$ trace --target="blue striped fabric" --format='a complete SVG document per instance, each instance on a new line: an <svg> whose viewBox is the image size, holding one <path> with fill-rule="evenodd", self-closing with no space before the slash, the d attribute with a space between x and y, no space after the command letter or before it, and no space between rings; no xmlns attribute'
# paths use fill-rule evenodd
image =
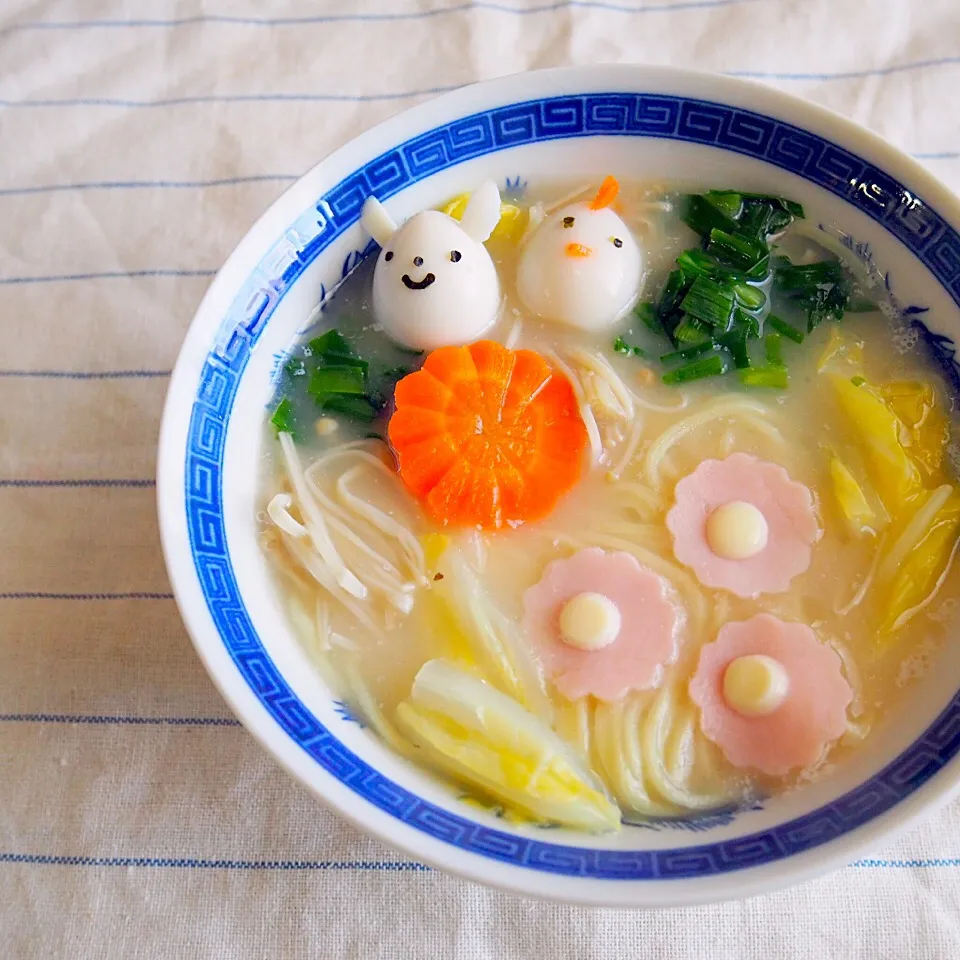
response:
<svg viewBox="0 0 960 960"><path fill-rule="evenodd" d="M162 398L187 323L215 270L266 203L326 152L375 121L462 83L538 65L615 60L678 63L771 83L852 116L897 142L952 186L960 185L960 128L955 95L960 44L955 1L681 0L669 2L365 0L348 8L325 0L304 9L280 0L268 9L249 0L127 5L100 0L78 7L13 0L0 14L0 325L5 337L0 380L0 828L0 928L4 957L202 956L339 956L595 958L634 955L641 941L665 957L805 958L960 957L960 935L952 921L960 910L960 813L955 805L905 839L822 882L734 907L638 916L524 905L447 879L413 858L394 857L327 814L262 756L205 677L162 579L154 510L153 450ZM246 876L257 894L239 892Z"/></svg>

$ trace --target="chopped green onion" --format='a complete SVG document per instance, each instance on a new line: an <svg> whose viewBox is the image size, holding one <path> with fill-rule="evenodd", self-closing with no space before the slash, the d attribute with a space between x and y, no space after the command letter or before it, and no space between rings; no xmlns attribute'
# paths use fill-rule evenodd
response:
<svg viewBox="0 0 960 960"><path fill-rule="evenodd" d="M691 316L685 316L681 322L675 329L673 333L674 340L688 345L695 344L710 340L711 330L710 326Z"/></svg>
<svg viewBox="0 0 960 960"><path fill-rule="evenodd" d="M708 357L704 357L663 375L662 379L665 384L680 384L710 377L723 375L728 369L724 358L717 353Z"/></svg>
<svg viewBox="0 0 960 960"><path fill-rule="evenodd" d="M324 402L327 397L334 395L353 395L362 396L365 391L365 380L363 371L356 366L322 366L315 369L311 375L307 391L320 402Z"/></svg>
<svg viewBox="0 0 960 960"><path fill-rule="evenodd" d="M271 422L278 432L282 432L292 434L295 432L295 417L293 405L289 398L283 398L276 408L271 418Z"/></svg>
<svg viewBox="0 0 960 960"><path fill-rule="evenodd" d="M310 340L307 345L311 356L353 356L354 352L345 337L334 328L321 335Z"/></svg>
<svg viewBox="0 0 960 960"><path fill-rule="evenodd" d="M777 333L769 334L765 337L765 353L767 364L772 367L784 367L782 343L781 338Z"/></svg>
<svg viewBox="0 0 960 960"><path fill-rule="evenodd" d="M324 399L322 406L324 411L329 411L341 413L353 419L365 422L369 422L376 418L379 413L378 408L367 398L363 396L341 395L332 395Z"/></svg>
<svg viewBox="0 0 960 960"><path fill-rule="evenodd" d="M711 229L719 229L734 233L737 228L736 220L721 209L728 204L721 200L719 205L708 195L693 195L686 198L685 208L682 214L682 219L693 231L701 236L709 236Z"/></svg>
<svg viewBox="0 0 960 960"><path fill-rule="evenodd" d="M866 383L866 379L863 377L858 375L851 378L851 382L854 386L859 387Z"/></svg>
<svg viewBox="0 0 960 960"><path fill-rule="evenodd" d="M779 389L784 389L788 388L789 378L786 369L782 367L772 367L743 369L737 371L741 383L749 387L759 387Z"/></svg>
<svg viewBox="0 0 960 960"><path fill-rule="evenodd" d="M775 279L778 287L786 291L801 291L806 292L821 285L840 283L843 279L843 265L838 261L824 261L803 265L792 264L787 257L777 257L774 264Z"/></svg>
<svg viewBox="0 0 960 960"><path fill-rule="evenodd" d="M717 349L717 344L710 340L704 341L660 356L660 361L665 364L669 364L678 360L690 360L710 351Z"/></svg>
<svg viewBox="0 0 960 960"><path fill-rule="evenodd" d="M752 311L761 310L766 303L767 297L763 290L746 283L739 283L734 286L733 291L737 300L744 309Z"/></svg>
<svg viewBox="0 0 960 960"><path fill-rule="evenodd" d="M285 372L292 377L303 376L307 374L306 366L303 359L297 358L293 358L284 365Z"/></svg>
<svg viewBox="0 0 960 960"><path fill-rule="evenodd" d="M729 351L733 359L735 367L739 369L751 367L751 362L747 345L748 329L744 327L734 329L718 338L718 343Z"/></svg>
<svg viewBox="0 0 960 960"><path fill-rule="evenodd" d="M644 357L646 353L639 347L630 345L619 335L614 341L613 347L614 351L622 355L628 356L632 355Z"/></svg>
<svg viewBox="0 0 960 960"><path fill-rule="evenodd" d="M770 314L766 317L765 324L770 327L776 332L798 344L802 343L805 337L804 333L773 314Z"/></svg>
<svg viewBox="0 0 960 960"><path fill-rule="evenodd" d="M661 323L658 317L656 306L652 303L648 302L642 302L634 310L635 315L639 318L650 331L658 335L664 336L665 332Z"/></svg>
<svg viewBox="0 0 960 960"><path fill-rule="evenodd" d="M799 219L805 219L804 209L800 203L774 195L751 193L745 193L741 195L746 200L762 203L778 208L787 213L792 217Z"/></svg>
<svg viewBox="0 0 960 960"><path fill-rule="evenodd" d="M726 329L732 317L736 299L727 287L706 276L700 276L693 283L680 305L681 309L689 315L715 327Z"/></svg>
<svg viewBox="0 0 960 960"><path fill-rule="evenodd" d="M737 220L740 215L743 205L742 195L733 191L724 191L710 190L703 196L706 201L732 220Z"/></svg>
<svg viewBox="0 0 960 960"><path fill-rule="evenodd" d="M750 269L767 254L767 246L765 240L758 240L714 228L710 233L706 247L706 251L722 263L741 269Z"/></svg>

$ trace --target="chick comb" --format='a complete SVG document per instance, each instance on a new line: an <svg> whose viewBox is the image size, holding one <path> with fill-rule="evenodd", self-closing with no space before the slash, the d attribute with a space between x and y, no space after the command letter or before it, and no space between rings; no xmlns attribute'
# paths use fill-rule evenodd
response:
<svg viewBox="0 0 960 960"><path fill-rule="evenodd" d="M610 206L615 200L619 192L619 183L616 178L608 175L602 183L596 195L589 204L591 210L598 210Z"/></svg>

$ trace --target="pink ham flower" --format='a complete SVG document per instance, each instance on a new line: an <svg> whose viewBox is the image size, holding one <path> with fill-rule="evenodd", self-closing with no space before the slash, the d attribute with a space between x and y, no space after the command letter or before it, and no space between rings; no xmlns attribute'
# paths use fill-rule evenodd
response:
<svg viewBox="0 0 960 960"><path fill-rule="evenodd" d="M827 744L840 737L846 730L846 711L853 693L841 670L841 659L833 649L819 641L811 628L801 623L787 623L765 613L746 621L726 623L719 632L716 641L704 646L689 686L690 697L700 708L703 734L718 745L730 763L739 768L752 768L769 775L781 776L793 769L810 767L819 761ZM789 678L786 696L778 708L764 716L746 716L731 707L724 696L724 679L728 666L739 657L761 654L780 663Z"/></svg>
<svg viewBox="0 0 960 960"><path fill-rule="evenodd" d="M708 587L724 588L741 597L747 598L787 590L792 579L809 568L812 544L819 538L820 532L810 491L803 485L793 481L782 467L739 452L724 460L706 460L675 486L675 504L665 520L673 536L675 555L680 562L692 568L701 582ZM767 529L766 547L746 559L728 559L714 552L706 537L707 518L718 508L738 501L753 505L763 516Z"/></svg>
<svg viewBox="0 0 960 960"><path fill-rule="evenodd" d="M625 552L608 553L598 548L589 548L548 564L540 581L524 593L524 624L526 636L538 651L547 672L562 695L572 700L589 694L605 701L615 701L630 691L654 688L662 681L663 665L672 662L678 653L677 637L684 618L666 581ZM584 593L599 594L613 603L619 613L620 628L612 642L600 649L586 650L567 644L560 628L560 617L567 602Z"/></svg>

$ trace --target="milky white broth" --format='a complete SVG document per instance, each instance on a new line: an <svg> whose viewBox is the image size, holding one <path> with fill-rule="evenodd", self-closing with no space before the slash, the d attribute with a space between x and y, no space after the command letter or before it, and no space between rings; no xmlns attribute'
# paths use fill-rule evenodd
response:
<svg viewBox="0 0 960 960"><path fill-rule="evenodd" d="M875 564L878 538L850 536L830 487L828 457L857 459L856 441L816 367L834 331L864 344L864 375L870 383L919 379L935 383L941 409L950 409L941 378L895 322L879 311L847 314L841 324L825 322L798 345L783 341L791 380L787 390L745 390L732 375L677 386L663 385L657 356L672 348L648 334L632 314L610 334L590 334L531 319L515 295L517 244L493 239L487 245L497 265L507 303L487 338L560 357L577 373L576 350L602 355L637 399L632 419L597 414L604 455L545 521L490 533L457 533L452 548L476 573L486 600L509 619L520 621L524 591L539 580L547 563L587 545L655 558L687 613L679 658L667 667L659 690L628 694L625 704L603 706L590 698L572 704L553 691L554 730L584 757L627 815L684 815L786 788L844 760L897 705L905 688L924 673L949 630L960 587L955 569L949 571L932 601L884 644L877 641L876 626L883 616L884 591L869 589L856 601ZM848 711L849 732L829 749L819 767L779 779L734 769L700 731L686 687L701 648L728 621L746 620L762 611L807 624L840 653L855 697ZM707 458L721 458L740 451L780 465L813 493L823 533L808 568L785 592L746 599L701 585L692 571L678 564L664 519L675 483ZM420 667L431 658L457 656L448 621L438 617L431 593L451 589L451 572L441 560L428 585L415 588L410 615L378 609L371 630L292 564L264 510L276 492L289 489L274 430L267 422L259 512L263 541L295 628L321 671L347 701L397 746L393 716ZM676 256L697 241L669 207L678 191L627 183L622 194L623 214L649 261L642 299L655 298ZM372 265L368 261L346 281L322 313L318 330L338 328L360 352L385 368L421 362L383 339L369 310ZM721 395L746 397L765 411L719 417L671 447L651 483L647 455L654 441L673 425ZM302 390L293 397L302 428L296 449L304 466L347 441L386 432L385 421L357 425L341 420L335 432L320 437L311 424L322 416ZM408 523L418 537L439 531L387 472L357 471L356 494ZM661 762L679 789L663 791L661 774L645 772L642 785L630 785L619 770L619 731L649 722L655 710L664 732L639 740L648 772ZM566 183L531 188L518 204L558 202L581 185ZM799 263L806 253L826 254L789 230L783 246ZM649 359L618 355L611 347L616 333L647 351ZM331 496L347 462L324 471L321 486ZM927 486L955 483L948 456ZM800 327L803 320L775 303L776 314ZM385 445L370 441L370 452L389 460Z"/></svg>

